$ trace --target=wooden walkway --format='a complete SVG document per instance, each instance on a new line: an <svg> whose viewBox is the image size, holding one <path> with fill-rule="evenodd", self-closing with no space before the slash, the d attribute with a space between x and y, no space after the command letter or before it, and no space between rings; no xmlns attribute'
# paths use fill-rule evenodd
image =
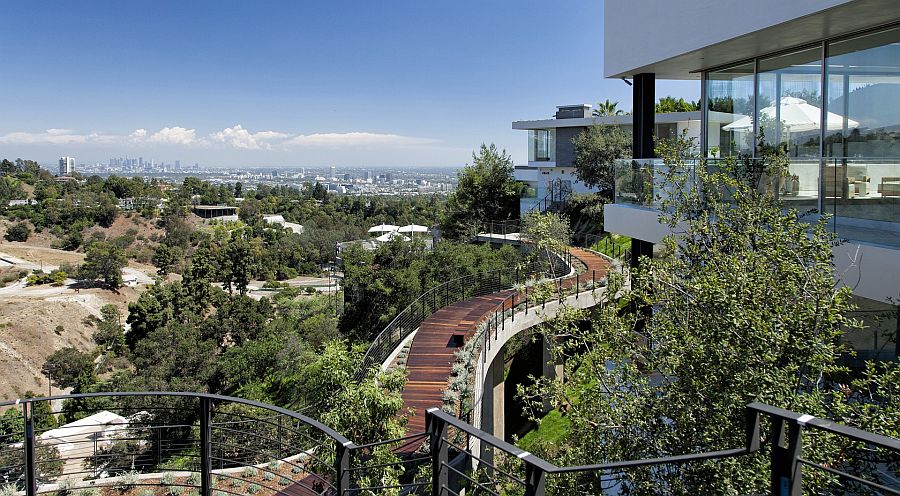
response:
<svg viewBox="0 0 900 496"><path fill-rule="evenodd" d="M473 335L479 323L491 314L502 301L513 294L513 289L487 295L470 298L442 308L423 321L411 343L407 360L408 379L403 391L404 408L402 412L408 416L407 433L425 432L425 411L429 408L442 406L442 394L447 386L455 353L467 339ZM578 276L581 283L591 280L592 275L598 280L607 276L610 264L606 259L585 250L571 248L571 254L586 265L586 270ZM398 451L408 452L417 449L425 439L418 439L402 446ZM562 280L562 286L567 289L577 284L575 276Z"/></svg>

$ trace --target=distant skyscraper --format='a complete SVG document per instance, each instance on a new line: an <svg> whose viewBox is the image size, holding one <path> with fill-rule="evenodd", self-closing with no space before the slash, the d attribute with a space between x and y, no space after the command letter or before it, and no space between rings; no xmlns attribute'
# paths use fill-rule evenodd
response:
<svg viewBox="0 0 900 496"><path fill-rule="evenodd" d="M176 172L180 171L181 167L181 165L180 160L175 160L174 165L174 169Z"/></svg>
<svg viewBox="0 0 900 496"><path fill-rule="evenodd" d="M335 166L331 166L330 169L330 177L332 180L336 179L336 170Z"/></svg>
<svg viewBox="0 0 900 496"><path fill-rule="evenodd" d="M75 171L75 158L66 156L59 159L59 176L67 176L73 174Z"/></svg>
<svg viewBox="0 0 900 496"><path fill-rule="evenodd" d="M363 180L367 182L369 182L371 179L371 171L365 170L367 171L363 171Z"/></svg>

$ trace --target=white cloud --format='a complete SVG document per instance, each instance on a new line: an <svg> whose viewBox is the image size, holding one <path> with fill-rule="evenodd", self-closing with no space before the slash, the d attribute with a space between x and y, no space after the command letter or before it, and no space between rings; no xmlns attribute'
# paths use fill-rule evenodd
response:
<svg viewBox="0 0 900 496"><path fill-rule="evenodd" d="M252 133L238 124L230 128L226 128L221 131L210 134L210 139L216 142L228 144L234 148L239 149L257 150L262 149L271 149L271 143L268 141L281 140L290 136L289 134L273 131L263 131Z"/></svg>
<svg viewBox="0 0 900 496"><path fill-rule="evenodd" d="M319 133L304 135L298 135L285 142L286 145L321 147L372 146L401 146L418 145L435 143L437 140L404 136L393 134L386 134L363 132L351 132L347 133Z"/></svg>
<svg viewBox="0 0 900 496"><path fill-rule="evenodd" d="M161 129L147 138L147 141L155 143L165 144L188 145L195 143L197 141L195 129L188 129L178 126L166 127Z"/></svg>
<svg viewBox="0 0 900 496"><path fill-rule="evenodd" d="M68 129L57 129L53 128L40 133L20 132L15 132L0 136L0 143L9 144L53 144L60 145L90 143L109 143L115 141L115 136L107 135L94 132L86 134L78 134L76 131Z"/></svg>
<svg viewBox="0 0 900 496"><path fill-rule="evenodd" d="M294 148L394 147L403 147L438 143L437 140L383 133L358 132L301 134L297 135L271 130L252 132L241 125L237 124L231 127L199 137L196 130L179 126L165 127L155 132L140 127L126 135L101 134L97 132L83 133L70 129L53 128L42 132L13 132L0 136L0 144L38 144L61 145L87 144L146 145L205 146L218 144L239 150L286 150Z"/></svg>
<svg viewBox="0 0 900 496"><path fill-rule="evenodd" d="M129 136L130 139L135 140L140 140L144 139L148 135L148 131L146 129L140 128L132 132Z"/></svg>

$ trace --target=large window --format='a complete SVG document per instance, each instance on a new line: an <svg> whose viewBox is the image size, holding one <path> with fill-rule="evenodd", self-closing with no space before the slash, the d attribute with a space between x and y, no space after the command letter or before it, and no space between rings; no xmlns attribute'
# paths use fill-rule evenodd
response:
<svg viewBox="0 0 900 496"><path fill-rule="evenodd" d="M797 207L817 208L819 188L819 154L820 126L822 106L821 75L822 69L821 46L759 60L758 86L756 104L757 131L759 138L769 146L778 146L785 149L790 159L788 176L783 178L771 178L773 188L777 187L785 200L794 202Z"/></svg>
<svg viewBox="0 0 900 496"><path fill-rule="evenodd" d="M529 130L529 156L528 160L531 162L539 161L555 161L555 130L539 129L539 130Z"/></svg>
<svg viewBox="0 0 900 496"><path fill-rule="evenodd" d="M860 223L849 218L900 223L900 28L895 27L852 37L825 42L811 47L757 59L731 67L705 73L707 151L708 156L726 156L738 154L756 154L755 136L762 137L767 145L783 147L790 158L789 172L785 177L771 178L766 186L799 209L816 208L834 216L833 224L838 233L851 238L900 246L900 228L884 224L876 229L853 229Z"/></svg>
<svg viewBox="0 0 900 496"><path fill-rule="evenodd" d="M707 142L709 154L713 156L729 156L741 153L752 154L753 142L753 125L752 121L754 97L754 64L749 63L707 74L706 91L707 104L709 113L717 115L715 119L709 119Z"/></svg>
<svg viewBox="0 0 900 496"><path fill-rule="evenodd" d="M900 27L829 44L826 69L828 106L824 172L825 211L838 216L900 222Z"/></svg>

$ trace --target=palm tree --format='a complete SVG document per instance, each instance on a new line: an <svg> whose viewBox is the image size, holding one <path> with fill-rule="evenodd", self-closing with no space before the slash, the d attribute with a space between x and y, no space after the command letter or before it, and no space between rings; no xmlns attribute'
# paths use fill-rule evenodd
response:
<svg viewBox="0 0 900 496"><path fill-rule="evenodd" d="M593 116L607 116L622 115L624 114L623 110L617 108L619 101L611 102L608 98L603 102L598 102L596 109L592 112Z"/></svg>

